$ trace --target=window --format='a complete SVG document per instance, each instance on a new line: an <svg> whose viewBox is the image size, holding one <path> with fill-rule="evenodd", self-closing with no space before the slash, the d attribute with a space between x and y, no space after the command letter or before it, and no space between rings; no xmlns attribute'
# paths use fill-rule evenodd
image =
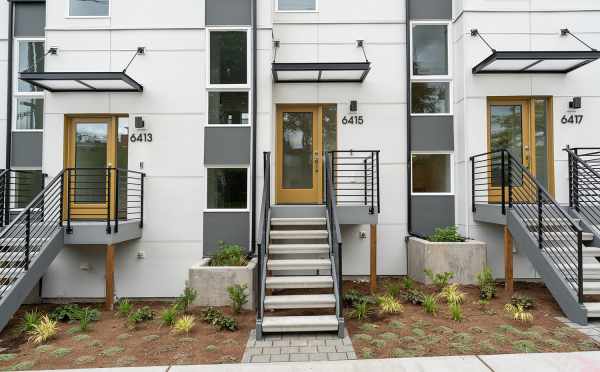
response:
<svg viewBox="0 0 600 372"><path fill-rule="evenodd" d="M69 16L74 17L109 17L109 0L69 0Z"/></svg>
<svg viewBox="0 0 600 372"><path fill-rule="evenodd" d="M11 197L13 204L12 208L19 209L26 208L36 195L40 193L43 187L43 175L41 170L34 170L30 171L22 170L16 170L14 173L14 189L13 194Z"/></svg>
<svg viewBox="0 0 600 372"><path fill-rule="evenodd" d="M44 92L39 88L18 79L18 74L23 71L34 72L44 72L44 66L45 48L43 40L32 40L16 39L15 44L16 56L15 60L14 83L13 131L42 130L44 126Z"/></svg>
<svg viewBox="0 0 600 372"><path fill-rule="evenodd" d="M282 11L315 11L317 8L316 0L277 0L277 10Z"/></svg>
<svg viewBox="0 0 600 372"><path fill-rule="evenodd" d="M420 193L435 194L452 194L452 157L450 153L414 153L412 156L412 194Z"/></svg>
<svg viewBox="0 0 600 372"><path fill-rule="evenodd" d="M323 115L322 113L323 133L323 150L326 152L337 151L337 105L333 104L323 105L322 107Z"/></svg>
<svg viewBox="0 0 600 372"><path fill-rule="evenodd" d="M209 101L209 114L208 123L215 125L231 125L229 124L245 125L249 124L249 92L214 92L212 91L208 93Z"/></svg>
<svg viewBox="0 0 600 372"><path fill-rule="evenodd" d="M449 58L448 35L448 26L445 24L413 24L412 29L412 73L416 76L447 76L449 68L448 63Z"/></svg>
<svg viewBox="0 0 600 372"><path fill-rule="evenodd" d="M20 97L16 99L16 114L15 129L20 130L43 130L43 124L44 100L40 98L22 98Z"/></svg>
<svg viewBox="0 0 600 372"><path fill-rule="evenodd" d="M450 98L450 82L413 82L411 85L411 112L414 114L449 114L451 105Z"/></svg>
<svg viewBox="0 0 600 372"><path fill-rule="evenodd" d="M210 67L210 85L247 85L248 81L248 39L246 31L210 31L210 59L209 63Z"/></svg>
<svg viewBox="0 0 600 372"><path fill-rule="evenodd" d="M207 209L247 209L248 206L247 199L248 173L247 168L207 168Z"/></svg>
<svg viewBox="0 0 600 372"><path fill-rule="evenodd" d="M21 41L17 41L18 57L18 72L44 72L44 56L45 54L43 41ZM17 84L18 92L39 92L41 89L26 82L19 80Z"/></svg>

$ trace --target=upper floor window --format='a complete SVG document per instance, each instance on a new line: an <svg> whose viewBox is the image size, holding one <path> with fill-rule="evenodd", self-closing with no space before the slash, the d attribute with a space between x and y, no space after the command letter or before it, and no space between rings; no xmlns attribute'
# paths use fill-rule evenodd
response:
<svg viewBox="0 0 600 372"><path fill-rule="evenodd" d="M44 41L17 40L18 54L17 58L18 62L18 72L44 72L44 57L45 53L44 48ZM21 80L18 80L17 88L18 92L39 92L41 89Z"/></svg>
<svg viewBox="0 0 600 372"><path fill-rule="evenodd" d="M210 59L209 64L210 68L210 85L247 85L248 81L248 39L246 30L232 31L216 31L212 30L210 33Z"/></svg>
<svg viewBox="0 0 600 372"><path fill-rule="evenodd" d="M109 17L109 0L69 0L69 16L74 17Z"/></svg>
<svg viewBox="0 0 600 372"><path fill-rule="evenodd" d="M277 10L282 11L315 11L317 8L317 0L277 0Z"/></svg>
<svg viewBox="0 0 600 372"><path fill-rule="evenodd" d="M448 23L441 24L437 23L414 23L411 30L412 42L412 73L414 77L429 76L449 76L449 50Z"/></svg>

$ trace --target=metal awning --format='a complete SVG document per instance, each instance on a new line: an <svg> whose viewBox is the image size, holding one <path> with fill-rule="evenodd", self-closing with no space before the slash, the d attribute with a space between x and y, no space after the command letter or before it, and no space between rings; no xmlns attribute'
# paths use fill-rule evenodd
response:
<svg viewBox="0 0 600 372"><path fill-rule="evenodd" d="M494 51L491 55L478 64L473 69L473 74L523 73L550 73L565 74L584 66L596 60L600 59L600 51Z"/></svg>
<svg viewBox="0 0 600 372"><path fill-rule="evenodd" d="M144 87L124 72L23 72L19 74L19 79L41 88L50 92L142 92Z"/></svg>
<svg viewBox="0 0 600 372"><path fill-rule="evenodd" d="M370 62L348 62L346 63L273 63L272 68L273 78L276 83L362 83L371 69Z"/></svg>

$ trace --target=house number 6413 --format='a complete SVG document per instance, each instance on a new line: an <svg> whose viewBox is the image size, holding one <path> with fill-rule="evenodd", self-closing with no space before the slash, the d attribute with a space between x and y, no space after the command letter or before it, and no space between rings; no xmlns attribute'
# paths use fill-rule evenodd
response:
<svg viewBox="0 0 600 372"><path fill-rule="evenodd" d="M137 142L152 142L153 140L153 138L152 133L142 133L138 134L132 134L130 137L130 142L134 143Z"/></svg>

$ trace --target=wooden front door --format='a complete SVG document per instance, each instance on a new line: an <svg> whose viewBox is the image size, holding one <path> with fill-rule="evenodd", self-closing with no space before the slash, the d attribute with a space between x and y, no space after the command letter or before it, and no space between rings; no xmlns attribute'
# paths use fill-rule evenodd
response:
<svg viewBox="0 0 600 372"><path fill-rule="evenodd" d="M65 181L65 189L67 193L64 201L70 203L70 211L72 219L103 219L109 216L113 218L114 208L108 208L109 199L112 205L114 201L115 173L108 169L116 167L116 117L106 116L96 117L71 117L66 120L65 153L65 165L67 177Z"/></svg>
<svg viewBox="0 0 600 372"><path fill-rule="evenodd" d="M322 107L318 105L287 105L277 107L276 132L276 199L278 204L322 204L323 156L323 136Z"/></svg>

